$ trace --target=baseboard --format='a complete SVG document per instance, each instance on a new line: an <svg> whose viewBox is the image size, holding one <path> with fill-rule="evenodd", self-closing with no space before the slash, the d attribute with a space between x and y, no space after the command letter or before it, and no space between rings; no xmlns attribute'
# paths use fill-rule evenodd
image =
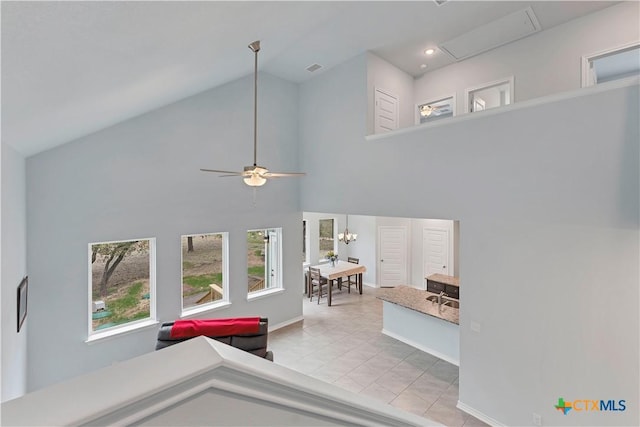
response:
<svg viewBox="0 0 640 427"><path fill-rule="evenodd" d="M298 322L303 320L305 318L302 316L297 316L297 317L275 325L269 326L268 331L271 332L290 325Z"/></svg>
<svg viewBox="0 0 640 427"><path fill-rule="evenodd" d="M466 413L476 418L485 423L495 427L506 427L506 424L504 424L467 405L458 400L457 404L457 408Z"/></svg>
<svg viewBox="0 0 640 427"><path fill-rule="evenodd" d="M398 335L392 332L382 329L381 333L411 346L448 362L456 366L459 366L459 360L456 360L445 354L422 345L406 338Z"/></svg>
<svg viewBox="0 0 640 427"><path fill-rule="evenodd" d="M379 287L375 284L374 284L363 282L363 285L368 287L377 288Z"/></svg>

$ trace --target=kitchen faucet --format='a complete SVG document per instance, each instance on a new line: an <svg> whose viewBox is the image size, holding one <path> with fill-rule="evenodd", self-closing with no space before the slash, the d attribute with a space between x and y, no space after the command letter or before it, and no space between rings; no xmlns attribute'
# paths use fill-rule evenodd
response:
<svg viewBox="0 0 640 427"><path fill-rule="evenodd" d="M439 308L442 303L442 298L444 297L448 297L448 294L447 294L443 291L442 290L438 296L438 302Z"/></svg>

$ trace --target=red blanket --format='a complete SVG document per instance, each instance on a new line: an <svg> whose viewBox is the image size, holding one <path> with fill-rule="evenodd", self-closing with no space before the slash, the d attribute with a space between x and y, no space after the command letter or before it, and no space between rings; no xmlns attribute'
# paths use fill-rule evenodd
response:
<svg viewBox="0 0 640 427"><path fill-rule="evenodd" d="M171 338L191 338L197 336L203 335L211 337L218 337L245 334L258 333L259 329L260 317L246 317L242 318L210 319L184 320L179 320L175 321L171 329Z"/></svg>

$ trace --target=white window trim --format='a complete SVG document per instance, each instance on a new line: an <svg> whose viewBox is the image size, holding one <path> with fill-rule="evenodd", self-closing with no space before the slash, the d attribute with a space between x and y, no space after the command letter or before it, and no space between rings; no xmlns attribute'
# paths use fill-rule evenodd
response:
<svg viewBox="0 0 640 427"><path fill-rule="evenodd" d="M635 48L640 47L640 41L633 41L616 47L581 56L581 87L583 88L597 85L590 80L590 65L591 61L615 54L616 53Z"/></svg>
<svg viewBox="0 0 640 427"><path fill-rule="evenodd" d="M247 301L259 298L266 294L274 293L280 290L284 290L283 281L283 241L282 243L283 235L282 227L266 227L263 228L247 230L247 234L249 232L262 231L263 233L267 233L271 230L275 230L278 234L278 245L277 249L278 253L278 276L277 274L278 279L276 285L269 288L253 292L249 292L247 287ZM266 284L267 264L265 258L265 282Z"/></svg>
<svg viewBox="0 0 640 427"><path fill-rule="evenodd" d="M184 300L182 296L183 278L183 262L182 249L181 252L181 287L181 317L187 317L211 310L215 310L223 308L227 305L231 305L229 298L229 241L229 232L209 232L203 233L182 235L180 238L180 245L182 245L182 238L187 237L192 237L204 235L211 235L218 234L222 235L222 272L223 284L222 282L223 295L222 299L213 302L202 304L187 308L184 307Z"/></svg>
<svg viewBox="0 0 640 427"><path fill-rule="evenodd" d="M159 321L152 319L144 319L127 323L120 326L116 326L91 334L85 341L85 343L90 344L125 335L152 327L156 327L159 323Z"/></svg>
<svg viewBox="0 0 640 427"><path fill-rule="evenodd" d="M252 301L272 296L283 293L286 290L282 287L274 287L268 289L262 290L247 294L247 301Z"/></svg>
<svg viewBox="0 0 640 427"><path fill-rule="evenodd" d="M465 89L465 98L464 113L470 113L470 97L471 93L480 90L486 89L503 84L508 83L510 88L510 96L509 105L515 104L514 75L507 77L490 82L488 82L474 86Z"/></svg>
<svg viewBox="0 0 640 427"><path fill-rule="evenodd" d="M88 244L88 255L87 259L88 265L88 304L87 308L88 318L88 333L86 343L114 336L128 333L148 326L157 324L156 305L156 238L135 238L133 239L93 242ZM134 241L140 241L146 239L149 243L149 290L150 312L149 318L139 320L116 326L95 332L93 331L92 314L92 302L93 304L92 291L93 283L91 262L92 252L92 245Z"/></svg>
<svg viewBox="0 0 640 427"><path fill-rule="evenodd" d="M306 223L306 227L303 226L304 230L305 237L304 239L306 247L304 249L305 255L305 259L303 262L303 266L305 263L310 264L310 250L311 246L310 233L309 221L307 219L303 219L303 223Z"/></svg>
<svg viewBox="0 0 640 427"><path fill-rule="evenodd" d="M190 318L207 312L211 312L218 311L229 308L232 304L231 302L219 300L212 303L209 303L205 305L200 305L190 309L184 310L180 317L181 318Z"/></svg>
<svg viewBox="0 0 640 427"><path fill-rule="evenodd" d="M318 251L320 251L320 237L319 232L320 228L319 225L320 221L325 220L329 220L329 219L333 220L333 249L332 249L334 253L338 253L338 222L337 217L327 217L318 219ZM318 263L329 262L324 258L318 259Z"/></svg>
<svg viewBox="0 0 640 427"><path fill-rule="evenodd" d="M420 119L421 119L419 108L419 106L427 104L432 104L449 99L453 100L451 102L453 114L454 118L457 114L456 97L456 93L451 94L440 97L432 98L423 102L419 102L415 104L414 108L415 118L415 125L421 125Z"/></svg>

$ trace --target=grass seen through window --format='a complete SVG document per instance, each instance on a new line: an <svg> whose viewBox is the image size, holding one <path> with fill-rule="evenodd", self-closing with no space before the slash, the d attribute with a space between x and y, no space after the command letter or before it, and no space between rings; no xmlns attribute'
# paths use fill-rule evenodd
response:
<svg viewBox="0 0 640 427"><path fill-rule="evenodd" d="M224 299L224 256L225 236L221 233L182 236L182 299L183 309L195 307L222 300Z"/></svg>
<svg viewBox="0 0 640 427"><path fill-rule="evenodd" d="M90 265L92 277L91 284L92 307L91 318L91 327L92 331L100 330L151 317L150 298L150 240L136 240L105 243L90 244Z"/></svg>

